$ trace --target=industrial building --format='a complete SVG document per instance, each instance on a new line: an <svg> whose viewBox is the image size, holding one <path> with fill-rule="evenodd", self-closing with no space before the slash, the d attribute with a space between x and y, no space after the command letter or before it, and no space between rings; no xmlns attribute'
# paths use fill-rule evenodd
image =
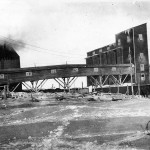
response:
<svg viewBox="0 0 150 150"><path fill-rule="evenodd" d="M20 57L10 45L5 44L0 46L1 55L0 56L0 85L7 85L10 87L14 87L16 91L17 89L21 89L21 83L25 84L26 81L30 81L33 87L26 85L26 86L36 92L38 87L38 80L43 80L41 84L43 85L48 79L53 79L57 82L64 88L70 88L71 84L75 81L77 77L86 76L87 78L87 85L90 86L98 87L102 88L106 85L115 85L120 86L126 83L131 83L132 92L133 94L133 86L145 86L149 85L149 61L148 54L147 31L147 24L144 24L134 27L116 34L115 39L115 43L93 50L87 53L86 64L74 64L58 65L50 66L36 67L20 68ZM35 81L35 87L33 86Z"/></svg>
<svg viewBox="0 0 150 150"><path fill-rule="evenodd" d="M0 70L7 69L20 68L20 57L11 45L12 44L6 43L4 43L0 45ZM13 83L11 84L7 83L9 84L9 88L11 89L15 87L17 87L15 86L19 83ZM19 92L22 88L21 84L20 86L18 86L16 90L19 90ZM2 75L1 73L0 78L3 78L3 74Z"/></svg>
<svg viewBox="0 0 150 150"><path fill-rule="evenodd" d="M141 24L143 25L136 26L121 32L115 35L115 43L93 50L87 53L86 64L88 66L96 66L94 67L108 66L112 65L114 67L121 64L130 64L134 69L134 74L132 74L133 79L133 83L142 85L149 84L149 62L148 53L147 32L147 24ZM98 76L94 76L94 79L93 78L92 79L89 75L87 78L87 84L88 86L96 84L94 80L95 78L99 83L101 82L105 80L106 80L106 75L101 74ZM126 76L126 79L121 78L122 81L127 82L131 82L130 80L131 76ZM107 76L108 78L105 84L112 84L112 77L111 79ZM113 76L118 80L119 76ZM120 75L121 77L125 77L125 75L121 74Z"/></svg>

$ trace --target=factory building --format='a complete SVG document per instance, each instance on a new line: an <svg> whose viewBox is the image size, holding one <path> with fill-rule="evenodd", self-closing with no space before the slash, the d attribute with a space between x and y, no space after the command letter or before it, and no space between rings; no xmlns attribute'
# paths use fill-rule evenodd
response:
<svg viewBox="0 0 150 150"><path fill-rule="evenodd" d="M135 73L133 77L133 82L137 84L149 84L149 63L148 52L147 33L147 24L144 24L137 26L121 32L115 35L115 43L93 50L87 53L86 64L88 66L102 66L113 65L126 64L130 64L134 65L135 70ZM91 81L90 77L87 77L87 84L88 86L92 85L92 81ZM94 77L98 79L96 80L99 80L99 75ZM110 84L107 81L106 84ZM129 81L128 77L126 80Z"/></svg>
<svg viewBox="0 0 150 150"><path fill-rule="evenodd" d="M11 45L7 44L4 44L0 45L0 70L5 69L20 68L20 57ZM14 88L19 83L14 83L12 84L9 85L10 90ZM20 91L22 88L20 84L16 89L16 91ZM0 76L0 78L3 78L3 76Z"/></svg>

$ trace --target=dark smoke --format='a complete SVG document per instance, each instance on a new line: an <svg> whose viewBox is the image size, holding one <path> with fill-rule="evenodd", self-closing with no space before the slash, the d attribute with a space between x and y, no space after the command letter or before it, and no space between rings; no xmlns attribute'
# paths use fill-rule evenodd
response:
<svg viewBox="0 0 150 150"><path fill-rule="evenodd" d="M12 38L10 38L10 35L8 38L6 37L2 39L0 39L0 45L5 45L12 48L16 51L18 51L24 48L25 47L25 43L21 40L17 40Z"/></svg>

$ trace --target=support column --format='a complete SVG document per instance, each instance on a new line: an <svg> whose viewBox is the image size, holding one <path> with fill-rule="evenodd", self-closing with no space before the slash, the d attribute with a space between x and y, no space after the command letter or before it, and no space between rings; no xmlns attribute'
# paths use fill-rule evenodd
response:
<svg viewBox="0 0 150 150"><path fill-rule="evenodd" d="M47 79L45 79L42 81L41 82L38 86L39 81L30 81L31 85L31 86L28 84L24 82L21 83L26 87L26 88L32 92L39 92L39 91L43 86L46 82L47 80Z"/></svg>
<svg viewBox="0 0 150 150"><path fill-rule="evenodd" d="M34 86L34 81L30 81L31 85L32 85L31 89L36 92Z"/></svg>
<svg viewBox="0 0 150 150"><path fill-rule="evenodd" d="M102 87L102 76L99 76L99 81L101 89Z"/></svg>
<svg viewBox="0 0 150 150"><path fill-rule="evenodd" d="M96 88L99 84L101 86L100 82L92 76L89 76L95 81L93 82L91 81Z"/></svg>
<svg viewBox="0 0 150 150"><path fill-rule="evenodd" d="M66 89L70 90L70 88L77 78L78 77L72 77L72 80L69 76L69 78L64 78L58 79L60 78L54 78L55 81L65 90Z"/></svg>
<svg viewBox="0 0 150 150"><path fill-rule="evenodd" d="M131 78L131 87L132 97L134 94L133 86L133 82L132 71L132 66L131 69L131 76L130 74Z"/></svg>
<svg viewBox="0 0 150 150"><path fill-rule="evenodd" d="M38 85L37 83L37 91L39 91L44 85L47 81L49 79L46 79L42 80L42 82Z"/></svg>
<svg viewBox="0 0 150 150"><path fill-rule="evenodd" d="M33 92L32 89L32 87L27 84L28 83L23 82L22 83L26 88L27 89L31 91L32 92Z"/></svg>
<svg viewBox="0 0 150 150"><path fill-rule="evenodd" d="M119 82L121 86L122 83L122 75L119 75Z"/></svg>
<svg viewBox="0 0 150 150"><path fill-rule="evenodd" d="M14 89L12 89L12 92L14 92L21 83L18 83Z"/></svg>

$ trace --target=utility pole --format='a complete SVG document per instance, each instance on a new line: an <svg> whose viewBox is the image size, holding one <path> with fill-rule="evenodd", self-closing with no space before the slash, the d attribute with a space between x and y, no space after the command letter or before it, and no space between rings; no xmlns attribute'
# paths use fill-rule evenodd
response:
<svg viewBox="0 0 150 150"><path fill-rule="evenodd" d="M133 82L132 71L132 63L131 59L132 61L130 48L129 46L129 54L130 66L130 70L131 82L131 86L132 98L134 94L133 86Z"/></svg>

